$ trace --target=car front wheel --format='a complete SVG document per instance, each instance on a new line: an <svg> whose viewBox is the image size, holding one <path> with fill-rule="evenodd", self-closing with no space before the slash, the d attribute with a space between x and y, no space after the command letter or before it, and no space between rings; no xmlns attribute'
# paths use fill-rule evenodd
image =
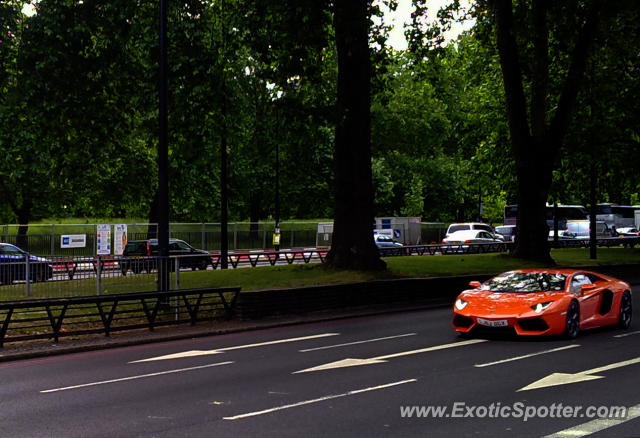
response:
<svg viewBox="0 0 640 438"><path fill-rule="evenodd" d="M580 317L579 304L575 301L571 301L568 308L566 316L565 332L565 336L568 338L573 339L577 337L580 329Z"/></svg>

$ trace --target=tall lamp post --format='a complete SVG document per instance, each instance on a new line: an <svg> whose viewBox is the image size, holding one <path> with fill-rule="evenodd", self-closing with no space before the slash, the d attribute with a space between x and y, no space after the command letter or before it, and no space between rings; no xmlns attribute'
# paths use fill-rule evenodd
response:
<svg viewBox="0 0 640 438"><path fill-rule="evenodd" d="M274 248L276 252L279 252L280 246L280 211L279 188L279 143L276 139L276 153L275 176L275 227Z"/></svg>
<svg viewBox="0 0 640 438"><path fill-rule="evenodd" d="M168 118L167 102L168 98L168 81L167 74L168 70L167 53L167 0L159 0L160 14L160 25L159 46L160 50L159 61L159 131L158 154L158 248L159 252L158 275L158 291L167 291L169 284L169 268L168 264L169 248L169 211L168 188L168 136L167 132Z"/></svg>
<svg viewBox="0 0 640 438"><path fill-rule="evenodd" d="M220 146L220 156L221 162L220 173L221 195L221 250L220 265L221 269L228 269L228 254L229 250L228 239L228 184L227 123L226 79L226 72L224 62L226 59L226 46L227 38L225 24L224 10L225 8L224 1L220 1L222 21L221 28L223 47L223 52L224 56L222 66L221 97L221 102L222 128Z"/></svg>

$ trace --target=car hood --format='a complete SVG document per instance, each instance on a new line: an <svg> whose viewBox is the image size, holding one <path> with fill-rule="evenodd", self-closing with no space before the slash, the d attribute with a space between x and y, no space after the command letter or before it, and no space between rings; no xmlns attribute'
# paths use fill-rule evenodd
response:
<svg viewBox="0 0 640 438"><path fill-rule="evenodd" d="M468 302L464 310L468 312L479 313L479 314L510 313L518 314L532 311L531 307L539 303L552 301L556 301L565 296L565 292L543 292L521 293L512 293L472 290L463 292L458 296Z"/></svg>

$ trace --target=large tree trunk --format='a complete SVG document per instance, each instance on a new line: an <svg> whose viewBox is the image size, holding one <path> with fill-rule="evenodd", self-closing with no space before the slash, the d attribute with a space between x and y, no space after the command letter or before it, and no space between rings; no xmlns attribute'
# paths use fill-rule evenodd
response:
<svg viewBox="0 0 640 438"><path fill-rule="evenodd" d="M547 125L549 71L547 14L549 2L545 0L533 1L533 29L532 38L536 55L532 70L533 74L531 89L531 109L528 115L513 20L513 0L492 0L497 26L497 45L503 77L512 150L516 164L518 183L518 195L517 235L513 256L552 264L548 242L548 226L546 222L546 203L551 185L553 169L569 124L572 110L575 104L581 81L584 75L589 50L594 40L602 1L593 1L573 50L570 66L551 122Z"/></svg>
<svg viewBox="0 0 640 438"><path fill-rule="evenodd" d="M336 0L334 20L338 57L338 81L337 118L334 159L335 177L335 199L334 226L331 249L327 257L327 265L337 268L363 270L378 270L385 269L386 265L380 258L378 250L373 239L373 190L371 168L370 122L370 74L369 29L368 8L371 2L367 0Z"/></svg>
<svg viewBox="0 0 640 438"><path fill-rule="evenodd" d="M548 242L548 232L549 228L546 221L546 202L550 187L552 174L548 159L542 154L529 153L540 150L541 145L521 147L515 149L520 156L516 159L518 172L518 192L517 201L518 205L517 220L518 229L513 253L515 257L552 264Z"/></svg>

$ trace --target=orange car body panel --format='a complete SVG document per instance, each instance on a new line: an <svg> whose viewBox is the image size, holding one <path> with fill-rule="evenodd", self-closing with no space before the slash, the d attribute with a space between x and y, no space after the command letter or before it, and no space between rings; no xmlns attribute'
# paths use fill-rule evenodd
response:
<svg viewBox="0 0 640 438"><path fill-rule="evenodd" d="M555 291L525 293L521 292L495 292L477 289L463 291L458 297L468 303L463 309L458 309L454 304L452 324L455 330L461 333L468 333L479 328L503 327L508 330L512 330L519 335L560 335L564 333L568 306L572 300L577 300L580 307L580 330L616 324L619 319L621 299L624 290L632 290L628 284L620 280L596 272L570 269L524 269L513 271L522 273L535 272L566 275L567 279L563 290ZM600 279L591 289L575 293L570 290L571 280L575 274L591 275ZM552 302L546 309L538 313L531 307L544 302Z"/></svg>

